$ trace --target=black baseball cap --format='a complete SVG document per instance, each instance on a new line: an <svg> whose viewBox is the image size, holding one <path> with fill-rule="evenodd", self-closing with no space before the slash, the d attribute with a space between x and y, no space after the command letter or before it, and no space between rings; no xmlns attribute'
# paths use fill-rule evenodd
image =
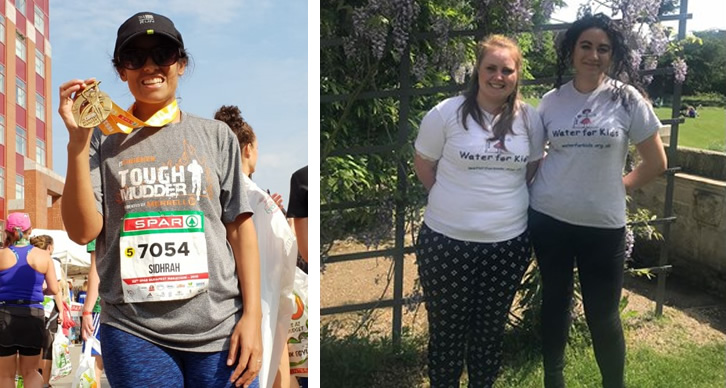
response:
<svg viewBox="0 0 726 388"><path fill-rule="evenodd" d="M114 58L118 59L119 53L131 40L141 35L153 35L158 34L170 39L181 48L184 48L183 40L181 34L175 27L173 22L168 17L151 12L139 12L125 21L118 29L114 52Z"/></svg>

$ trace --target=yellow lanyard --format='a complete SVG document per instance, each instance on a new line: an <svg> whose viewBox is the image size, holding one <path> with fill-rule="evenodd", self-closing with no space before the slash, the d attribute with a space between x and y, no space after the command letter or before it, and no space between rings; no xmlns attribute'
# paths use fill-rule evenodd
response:
<svg viewBox="0 0 726 388"><path fill-rule="evenodd" d="M131 113L134 109L135 104L127 111L122 109L115 102L109 115L98 127L104 134L109 135L116 133L122 133L127 134L131 133L134 129L148 126L151 127L161 127L172 122L179 111L178 105L176 99L168 105L158 111L147 120L143 121L137 118Z"/></svg>

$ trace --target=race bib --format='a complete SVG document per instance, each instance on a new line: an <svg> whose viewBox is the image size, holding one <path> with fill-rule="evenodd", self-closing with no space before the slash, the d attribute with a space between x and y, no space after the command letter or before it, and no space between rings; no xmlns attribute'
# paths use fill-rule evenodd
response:
<svg viewBox="0 0 726 388"><path fill-rule="evenodd" d="M153 212L131 213L124 216L119 245L120 251L122 284L125 302L131 303L188 299L207 290L208 284L208 273L207 250L204 232L204 214L198 211L172 211L170 212Z"/></svg>

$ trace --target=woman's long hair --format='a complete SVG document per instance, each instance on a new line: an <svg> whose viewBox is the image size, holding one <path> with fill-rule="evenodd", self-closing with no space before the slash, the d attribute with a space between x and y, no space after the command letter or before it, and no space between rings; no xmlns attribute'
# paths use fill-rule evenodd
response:
<svg viewBox="0 0 726 388"><path fill-rule="evenodd" d="M622 99L623 106L627 108L630 97L626 92L625 85L632 85L641 95L647 96L641 85L640 78L637 70L633 65L633 58L631 50L627 45L625 36L617 24L606 15L599 13L594 15L586 15L574 22L566 31L558 46L557 78L554 87L558 89L562 84L562 77L572 65L573 55L577 42L581 34L588 29L595 28L599 29L606 33L610 41L612 52L611 65L607 75L612 79L623 82L615 86L613 100Z"/></svg>
<svg viewBox="0 0 726 388"><path fill-rule="evenodd" d="M483 113L477 102L477 97L479 90L479 67L483 59L489 50L496 49L506 49L510 51L515 63L517 75L517 80L514 90L507 98L503 106L498 120L492 129L493 135L491 140L499 140L503 146L505 135L512 132L512 125L515 116L519 108L520 97L519 92L519 80L521 76L523 57L520 49L516 41L506 36L497 34L489 36L477 44L476 63L467 88L462 95L466 98L459 109L460 117L464 128L468 131L468 127L466 123L468 116L472 117L476 123L485 128Z"/></svg>

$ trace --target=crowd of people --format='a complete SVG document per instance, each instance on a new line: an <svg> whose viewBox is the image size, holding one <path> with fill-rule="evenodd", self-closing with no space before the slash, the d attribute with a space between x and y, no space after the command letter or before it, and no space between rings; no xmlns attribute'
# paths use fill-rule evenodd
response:
<svg viewBox="0 0 726 388"><path fill-rule="evenodd" d="M82 338L94 337L103 345L93 347L98 377L103 372L112 387L158 386L163 387L289 387L298 385L286 365L287 330L279 330L263 338L263 323L270 321L273 328L289 322L292 308L292 275L284 281L269 277L282 271L293 275L297 257L307 258L307 168L292 175L288 222L284 215L283 196L263 191L251 180L257 160L257 144L253 131L242 119L239 110L226 121L199 117L179 109L176 88L190 61L181 34L169 18L155 13L141 12L129 18L118 28L112 62L120 79L127 84L135 102L128 111L113 112L107 121L96 125L84 114L99 114L90 99L84 109L73 104L96 86L95 79L74 79L60 85L59 113L68 132L68 164L61 211L67 234L76 244L87 245L92 259L87 281L79 290L59 279L48 249L34 248L28 239L31 232L29 215L13 212L6 222L9 249L0 249L0 386L13 386L16 374L21 376L26 387L37 388L50 383L41 376L41 354L48 342L46 323L61 324L72 299L82 304ZM61 299L46 317L42 302L44 293ZM102 131L100 127L119 128L113 117L134 125L129 131ZM174 190L152 190L154 198L138 194L150 188L166 185ZM267 290L269 282L276 282L277 290Z"/></svg>
<svg viewBox="0 0 726 388"><path fill-rule="evenodd" d="M414 170L428 193L428 202L416 243L417 262L429 322L428 371L431 388L456 387L466 363L470 388L493 387L502 361L502 336L514 295L534 251L541 279L542 298L541 317L544 388L565 388L564 357L570 323L575 268L579 276L585 315L604 388L624 388L625 345L619 313L624 267L626 213L626 193L651 181L666 169L666 157L658 133L660 122L637 80L629 47L617 24L604 14L582 16L566 30L557 48L558 61L555 88L545 94L536 110L521 100L518 89L522 70L522 54L514 39L498 35L487 37L477 47L476 63L470 85L462 95L446 99L430 110L422 120L415 146ZM634 144L642 162L623 176L626 157L630 143ZM561 82L570 70L575 73L571 82Z"/></svg>

